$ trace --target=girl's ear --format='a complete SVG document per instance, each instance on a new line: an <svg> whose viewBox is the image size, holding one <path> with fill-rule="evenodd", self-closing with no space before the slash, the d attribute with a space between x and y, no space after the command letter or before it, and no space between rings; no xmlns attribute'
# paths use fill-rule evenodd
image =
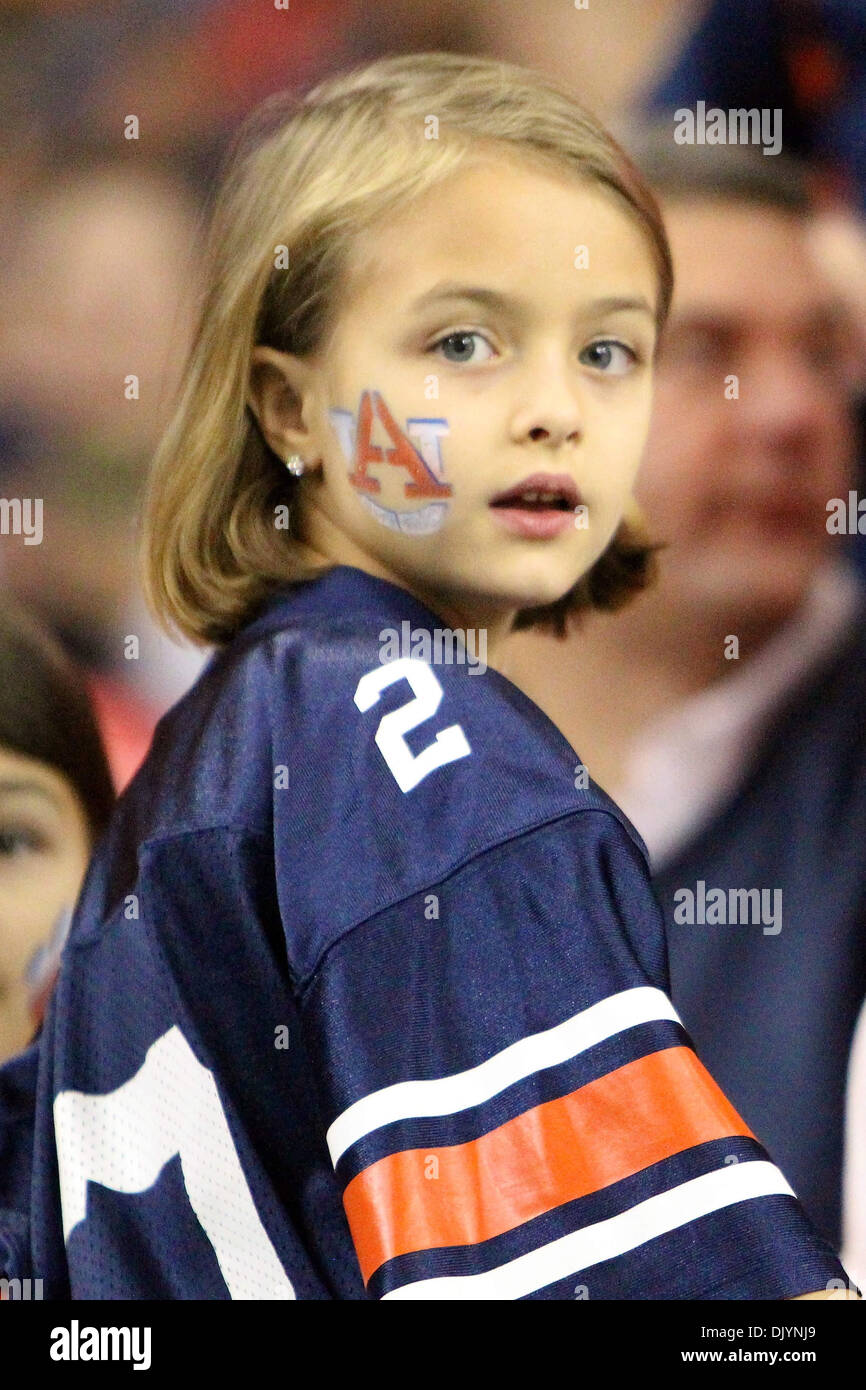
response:
<svg viewBox="0 0 866 1390"><path fill-rule="evenodd" d="M247 389L247 403L255 415L266 443L283 462L293 453L309 459L320 452L320 445L306 422L312 418L312 373L309 365L296 356L263 346L255 346L252 351L249 381Z"/></svg>

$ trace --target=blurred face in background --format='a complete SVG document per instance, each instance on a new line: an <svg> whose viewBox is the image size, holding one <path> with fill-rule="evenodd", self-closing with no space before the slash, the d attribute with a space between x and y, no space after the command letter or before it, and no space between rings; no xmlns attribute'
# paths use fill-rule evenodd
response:
<svg viewBox="0 0 866 1390"><path fill-rule="evenodd" d="M670 543L661 565L665 602L686 622L717 619L726 624L746 611L763 621L784 620L801 600L816 565L830 552L839 553L844 539L826 532L827 502L853 486L854 444L845 373L851 341L847 318L808 253L808 220L784 211L736 200L681 198L663 204L677 280L673 311L659 357L653 420L636 492L655 536ZM726 380L735 375L738 399L726 399Z"/></svg>
<svg viewBox="0 0 866 1390"><path fill-rule="evenodd" d="M193 253L196 209L182 187L153 170L145 172L110 165L39 187L12 238L0 284L0 405L25 411L27 418L114 454L147 455L159 437L192 330L197 261ZM127 377L138 377L138 397L127 397Z"/></svg>
<svg viewBox="0 0 866 1390"><path fill-rule="evenodd" d="M31 992L26 979L27 967L37 949L51 938L59 913L74 906L90 856L90 832L84 808L69 782L56 768L0 746L0 1061L25 1047L36 1027L31 1013Z"/></svg>

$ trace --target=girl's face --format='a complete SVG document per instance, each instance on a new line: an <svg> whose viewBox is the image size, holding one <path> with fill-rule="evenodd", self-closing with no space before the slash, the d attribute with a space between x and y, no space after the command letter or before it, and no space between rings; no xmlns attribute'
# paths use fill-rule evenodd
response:
<svg viewBox="0 0 866 1390"><path fill-rule="evenodd" d="M298 532L315 553L394 579L443 614L509 622L515 610L560 599L600 556L618 525L636 475L649 423L657 277L649 244L636 222L602 189L501 158L463 169L387 223L359 237L331 340L319 355L303 361L258 347L254 358L269 365L251 402L273 448L302 454L309 467L299 486ZM293 388L296 407L287 407L286 379ZM508 506L496 503L501 494L517 488Z"/></svg>
<svg viewBox="0 0 866 1390"><path fill-rule="evenodd" d="M34 952L50 939L60 911L74 906L89 859L90 837L86 814L75 792L61 772L41 762L0 747L0 1060L25 1047L34 1030L26 971Z"/></svg>

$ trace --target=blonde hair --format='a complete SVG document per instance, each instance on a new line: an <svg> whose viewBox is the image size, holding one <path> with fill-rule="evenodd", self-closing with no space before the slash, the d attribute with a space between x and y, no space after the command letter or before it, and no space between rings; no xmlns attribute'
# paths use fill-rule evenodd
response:
<svg viewBox="0 0 866 1390"><path fill-rule="evenodd" d="M291 503L297 482L265 443L246 400L252 348L259 343L303 357L327 344L357 234L442 181L483 144L607 188L644 231L658 267L658 329L668 316L673 283L670 251L656 200L627 155L589 112L543 75L503 62L442 52L386 57L326 80L302 98L279 92L248 117L230 150L212 214L205 254L206 288L175 411L155 456L143 516L146 598L158 620L196 642L224 644L252 617L272 588L319 574L302 565L292 533L275 527L275 507ZM518 625L547 624L563 632L568 615L589 607L617 607L652 579L655 546L649 544L638 521L627 514L604 554L559 603L521 613ZM425 121L435 114L439 138L425 139Z"/></svg>

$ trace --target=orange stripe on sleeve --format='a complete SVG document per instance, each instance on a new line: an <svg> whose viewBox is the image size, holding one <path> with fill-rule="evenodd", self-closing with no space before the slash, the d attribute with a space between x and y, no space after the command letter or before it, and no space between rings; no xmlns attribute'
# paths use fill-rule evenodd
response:
<svg viewBox="0 0 866 1390"><path fill-rule="evenodd" d="M753 1135L690 1048L679 1044L630 1062L564 1097L542 1103L471 1142L434 1149L405 1150L379 1159L352 1179L344 1192L344 1203L365 1283L383 1262L411 1251L473 1244L488 1240L553 1208L603 1188L690 1147L718 1138Z"/></svg>

